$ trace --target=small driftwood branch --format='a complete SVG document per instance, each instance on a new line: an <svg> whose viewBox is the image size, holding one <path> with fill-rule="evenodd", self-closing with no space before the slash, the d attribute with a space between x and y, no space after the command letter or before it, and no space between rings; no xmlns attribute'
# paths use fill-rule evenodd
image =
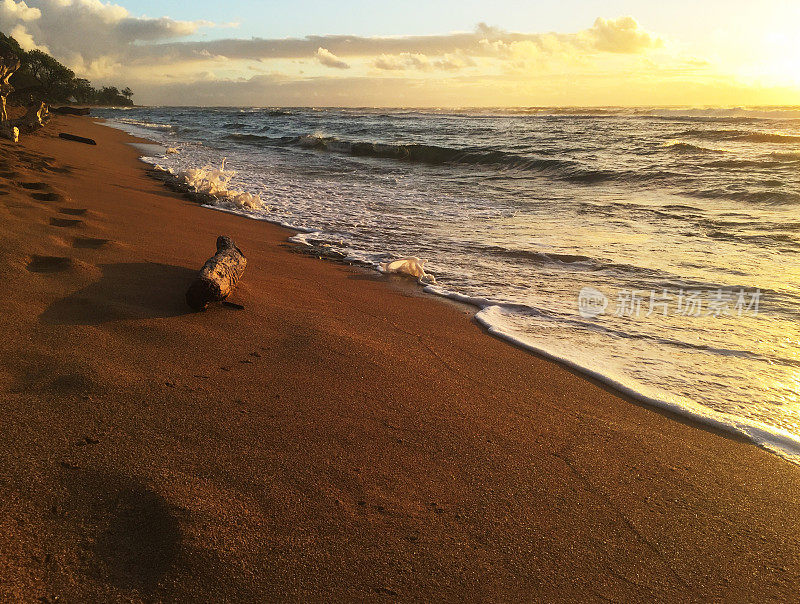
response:
<svg viewBox="0 0 800 604"><path fill-rule="evenodd" d="M223 301L230 295L240 279L247 264L246 257L228 236L220 236L217 240L217 253L206 262L189 288L186 295L186 300L189 306L197 311L205 310L210 303Z"/></svg>
<svg viewBox="0 0 800 604"><path fill-rule="evenodd" d="M90 108L79 108L67 106L60 107L52 107L51 112L56 114L69 115L83 116L90 115Z"/></svg>
<svg viewBox="0 0 800 604"><path fill-rule="evenodd" d="M97 145L96 141L92 139L70 134L66 133L60 133L59 137L63 139L82 143L92 145Z"/></svg>

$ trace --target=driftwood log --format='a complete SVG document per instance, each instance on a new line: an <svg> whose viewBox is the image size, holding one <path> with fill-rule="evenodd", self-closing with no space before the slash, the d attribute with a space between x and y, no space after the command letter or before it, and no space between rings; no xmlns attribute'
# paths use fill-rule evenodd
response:
<svg viewBox="0 0 800 604"><path fill-rule="evenodd" d="M196 311L205 310L210 303L223 301L230 295L240 279L245 269L247 262L246 258L242 252L228 236L220 236L217 240L217 253L206 262L189 288L186 295L186 300L189 306Z"/></svg>
<svg viewBox="0 0 800 604"><path fill-rule="evenodd" d="M90 115L90 108L79 108L67 106L63 106L61 107L52 107L51 110L52 113L66 115L72 115L83 116Z"/></svg>
<svg viewBox="0 0 800 604"><path fill-rule="evenodd" d="M66 133L60 133L59 137L63 139L82 143L92 145L97 145L96 141L92 139L70 134Z"/></svg>

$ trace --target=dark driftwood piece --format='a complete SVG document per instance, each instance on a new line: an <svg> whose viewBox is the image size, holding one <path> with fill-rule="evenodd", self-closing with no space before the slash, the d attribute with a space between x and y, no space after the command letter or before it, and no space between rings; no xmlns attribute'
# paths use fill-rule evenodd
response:
<svg viewBox="0 0 800 604"><path fill-rule="evenodd" d="M60 138L72 141L79 142L91 145L96 145L97 143L92 139L66 133L60 133L59 136Z"/></svg>
<svg viewBox="0 0 800 604"><path fill-rule="evenodd" d="M90 115L90 108L78 108L66 106L60 107L52 107L50 110L52 113L66 115L72 115L83 116Z"/></svg>
<svg viewBox="0 0 800 604"><path fill-rule="evenodd" d="M220 236L217 240L217 253L206 262L189 288L186 295L186 300L189 306L195 310L204 310L210 303L223 301L230 295L244 272L247 262L246 257L228 236Z"/></svg>

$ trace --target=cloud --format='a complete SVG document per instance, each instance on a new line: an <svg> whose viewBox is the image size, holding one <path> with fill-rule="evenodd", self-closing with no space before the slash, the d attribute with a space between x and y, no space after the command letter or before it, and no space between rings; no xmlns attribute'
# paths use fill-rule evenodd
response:
<svg viewBox="0 0 800 604"><path fill-rule="evenodd" d="M24 1L6 0L0 1L0 23L7 21L29 21L37 19L41 16L41 12L36 8L29 7Z"/></svg>
<svg viewBox="0 0 800 604"><path fill-rule="evenodd" d="M24 51L39 50L49 53L49 49L45 46L37 45L30 34L22 24L18 24L10 31L10 35L16 40Z"/></svg>
<svg viewBox="0 0 800 604"><path fill-rule="evenodd" d="M316 59L323 65L329 67L339 69L349 69L350 65L346 62L340 59L328 50L322 47L319 47L315 54Z"/></svg>
<svg viewBox="0 0 800 604"><path fill-rule="evenodd" d="M662 41L640 27L639 23L633 17L627 16L614 19L597 18L592 28L587 33L593 40L593 45L597 50L616 53L636 53L644 50L661 46Z"/></svg>
<svg viewBox="0 0 800 604"><path fill-rule="evenodd" d="M308 36L304 38L288 38L274 39L256 38L247 40L235 39L225 39L202 42L168 43L144 46L132 50L132 57L137 60L177 62L183 60L193 60L198 51L205 50L213 54L236 60L256 60L314 58L320 47L339 57L374 57L381 54L398 55L405 53L440 56L459 49L477 47L478 35L474 32L429 36L367 37L342 35Z"/></svg>
<svg viewBox="0 0 800 604"><path fill-rule="evenodd" d="M407 78L356 77L317 77L296 79L276 74L264 74L245 79L201 80L159 84L150 89L149 102L156 104L170 104L176 98L192 100L192 104L225 106L253 104L253 99L259 99L259 104L281 106L297 106L313 104L326 105L423 105L435 98L435 104L459 103L459 95L464 89L455 86L452 90L435 82L420 84L415 79Z"/></svg>
<svg viewBox="0 0 800 604"><path fill-rule="evenodd" d="M476 62L470 57L460 52L448 53L438 59L432 59L424 54L414 53L401 53L397 55L380 55L372 62L372 66L378 69L388 71L402 71L409 70L430 71L434 70L455 71L468 67L476 66Z"/></svg>
<svg viewBox="0 0 800 604"><path fill-rule="evenodd" d="M636 54L658 46L661 40L645 30L631 16L612 19L598 18L591 28L575 33L532 33L510 32L481 23L472 32L455 32L436 35L377 37L330 35L274 39L265 38L194 41L182 40L203 28L216 27L208 21L179 21L168 17L148 18L131 16L124 7L96 0L26 0L0 0L0 30L9 31L24 22L26 44L47 47L60 59L77 71L91 65L155 66L228 60L237 61L261 61L290 59L312 59L325 66L338 69L347 69L357 59L383 71L428 70L458 71L475 65L475 60L482 57L500 58L520 62L536 55L572 55L601 53Z"/></svg>
<svg viewBox="0 0 800 604"><path fill-rule="evenodd" d="M426 55L405 52L398 55L389 55L383 54L377 57L373 62L373 66L380 70L399 71L410 69L415 69L425 71L431 69L431 65L430 61Z"/></svg>
<svg viewBox="0 0 800 604"><path fill-rule="evenodd" d="M495 76L477 75L418 78L414 77L322 77L294 78L278 74L266 74L233 79L198 78L194 80L179 79L172 83L157 84L149 88L147 102L158 105L174 104L176 99L184 103L190 98L192 104L226 106L236 105L303 106L313 105L433 107L457 106L612 105L682 105L731 104L731 98L740 99L741 104L766 104L773 93L736 84L727 79L711 77L700 81L679 74L667 79L657 75L648 76L637 73L623 73L612 79L603 74L578 78L573 72L530 76L522 79L507 74Z"/></svg>
<svg viewBox="0 0 800 604"><path fill-rule="evenodd" d="M581 32L564 34L509 32L480 23L473 32L456 32L438 35L375 37L340 35L310 36L302 38L283 38L225 39L197 42L167 42L160 44L140 45L128 49L132 61L169 63L196 60L199 52L204 52L234 60L266 60L315 58L320 48L335 55L340 61L357 57L368 57L378 69L420 68L407 60L410 56L440 57L454 54L462 58L457 61L445 60L443 64L468 63L465 57L498 56L498 49L527 46L548 54L565 53L590 53L611 52L625 54L641 53L661 45L660 39L645 30L631 16L617 19L598 19L592 27Z"/></svg>
<svg viewBox="0 0 800 604"><path fill-rule="evenodd" d="M430 35L369 36L319 35L292 38L212 39L188 39L202 29L236 25L134 16L121 6L99 0L0 0L0 31L13 32L24 48L43 48L83 77L90 78L96 84L131 85L137 92L136 102L179 103L190 97L193 103L226 104L250 104L271 97L276 104L341 103L361 102L414 104L416 94L424 94L430 103L467 103L483 97L495 103L495 77L499 77L515 95L529 89L529 82L547 75L590 74L612 65L606 72L639 69L643 57L660 58L649 52L663 47L662 41L631 17L611 19L598 18L589 28L569 33L514 32L480 23L473 30ZM348 74L334 73L329 70L348 70Z"/></svg>
<svg viewBox="0 0 800 604"><path fill-rule="evenodd" d="M448 53L443 56L441 60L435 61L433 64L435 68L448 71L456 71L468 67L476 66L476 62L469 56L461 52L456 52L454 53Z"/></svg>
<svg viewBox="0 0 800 604"><path fill-rule="evenodd" d="M116 29L122 39L132 41L154 41L189 36L196 32L199 27L213 26L213 23L202 21L189 22L185 21L176 21L166 17L155 19L146 19L126 17L116 22Z"/></svg>
<svg viewBox="0 0 800 604"><path fill-rule="evenodd" d="M0 0L0 31L18 31L28 47L48 48L55 56L77 70L82 69L87 65L118 64L139 45L177 39L193 34L201 27L211 25L203 21L179 21L164 17L156 19L133 17L124 7L95 0L28 0L27 4L17 0ZM18 28L24 23L24 31Z"/></svg>

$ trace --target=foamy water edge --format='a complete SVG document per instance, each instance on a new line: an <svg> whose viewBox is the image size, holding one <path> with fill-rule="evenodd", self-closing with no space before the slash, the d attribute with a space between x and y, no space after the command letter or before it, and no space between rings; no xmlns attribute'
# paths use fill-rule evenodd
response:
<svg viewBox="0 0 800 604"><path fill-rule="evenodd" d="M475 298L442 288L420 282L424 292L473 306L477 309L475 320L490 334L521 348L580 372L643 404L681 416L700 425L746 439L750 442L796 465L800 465L800 438L784 430L758 421L720 412L689 400L673 401L651 396L641 391L640 386L634 382L595 370L579 358L572 358L526 340L504 327L498 311L506 305L484 298ZM243 195L260 200L258 195L236 190L230 192L211 183L211 191L195 191L198 201L203 207L270 223L295 231L298 235L288 238L291 242L317 250L315 245L307 240L312 234L325 234L315 229L306 229L274 219L259 213L249 204L237 204L237 199ZM147 139L147 131L126 123L108 119L104 124ZM380 263L366 261L356 255L342 258L328 258L360 264L382 274ZM142 156L141 160L158 168L158 158ZM217 170L210 165L185 171L185 172ZM190 177L185 180L196 184L198 179ZM179 179L186 175L171 174ZM224 163L220 171L224 173Z"/></svg>

